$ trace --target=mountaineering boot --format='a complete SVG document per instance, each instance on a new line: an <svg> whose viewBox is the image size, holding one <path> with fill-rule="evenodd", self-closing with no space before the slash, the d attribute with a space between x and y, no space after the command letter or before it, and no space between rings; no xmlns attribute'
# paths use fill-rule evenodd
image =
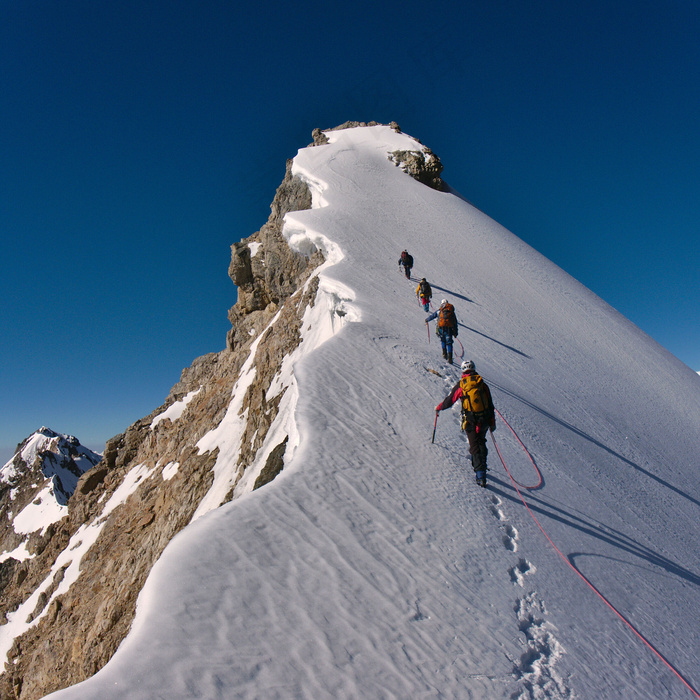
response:
<svg viewBox="0 0 700 700"><path fill-rule="evenodd" d="M447 351L443 349L442 354L443 354L443 358L446 359L447 359Z"/></svg>
<svg viewBox="0 0 700 700"><path fill-rule="evenodd" d="M448 355L448 361L451 365L453 362L453 356L452 352L449 352Z"/></svg>
<svg viewBox="0 0 700 700"><path fill-rule="evenodd" d="M486 487L487 483L486 482L486 472L481 470L475 472L476 484L482 487Z"/></svg>

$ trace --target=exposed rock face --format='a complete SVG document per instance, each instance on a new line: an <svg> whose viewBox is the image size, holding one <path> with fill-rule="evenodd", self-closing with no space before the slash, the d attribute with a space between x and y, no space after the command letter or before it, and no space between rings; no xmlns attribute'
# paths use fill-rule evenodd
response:
<svg viewBox="0 0 700 700"><path fill-rule="evenodd" d="M444 182L440 176L443 169L443 165L437 156L428 147L424 147L419 151L396 151L391 154L389 158L391 160L406 173L423 184L439 191L445 191L446 187Z"/></svg>
<svg viewBox="0 0 700 700"><path fill-rule="evenodd" d="M289 438L271 430L286 390L269 392L285 358L302 342L303 315L316 303L319 285L315 270L323 261L322 253L311 249L304 254L291 250L282 233L285 213L311 207L311 195L305 183L291 175L291 160L272 204L270 217L258 232L233 245L229 274L238 289L238 300L228 313L232 325L223 351L202 356L185 369L163 405L107 442L102 461L84 474L76 474L65 514L40 532L33 533L27 547L30 556L21 561L11 557L0 564L0 625L10 616L26 625L26 631L14 640L0 683L0 699L32 700L89 677L105 665L128 632L134 614L137 597L151 569L173 536L195 518L215 490L218 449L203 449L199 443L228 417L236 396L239 400L238 416L242 422L239 451L224 480L226 491L209 506L213 508L243 492L269 484L284 467ZM426 149L394 157L409 174L435 186L441 169ZM1 530L0 550L13 551L20 542L12 526ZM15 487L0 483L0 524L8 522L6 501ZM327 137L315 129L314 143L321 146ZM337 129L366 125L350 121ZM245 372L250 381L237 384Z"/></svg>
<svg viewBox="0 0 700 700"><path fill-rule="evenodd" d="M238 299L236 304L229 312L229 319L232 325L227 337L228 348L233 350L250 340L251 335L257 334L277 311L282 300L288 297L297 289L300 278L310 263L314 268L321 260L320 253L308 260L303 255L291 251L282 235L283 216L288 212L311 208L311 194L305 183L291 175L291 159L287 164L285 178L279 187L271 208L271 214L266 224L248 239L233 244L229 275L238 289Z"/></svg>
<svg viewBox="0 0 700 700"><path fill-rule="evenodd" d="M305 284L324 256L318 251L306 256L291 250L281 233L285 212L311 207L311 195L304 183L292 176L289 162L284 180L276 192L268 222L251 237L233 245L229 274L238 288L238 300L228 313L232 324L225 350L198 358L183 373L162 406L108 442L102 462L82 476L76 475L75 492L68 502L67 514L32 543L33 556L21 562L11 558L0 564L1 621L14 612L36 622L12 645L0 684L0 698L33 699L86 678L104 666L128 632L135 610L136 599L153 565L173 536L190 522L212 484L218 450L201 452L196 443L220 423L227 411L237 379L257 340L253 362L255 378L245 391L242 412L248 415L228 499L263 445L285 391L266 401L266 393L283 360L301 341L300 327L306 308L314 304L318 284L316 278ZM269 482L282 470L287 438L272 450L252 489ZM78 541L93 529L95 543L71 562L64 553L80 549ZM54 595L64 580L78 578L67 591ZM5 551L16 546L8 532L1 545ZM184 410L172 419L166 416L178 404ZM36 604L27 608L29 598L40 591Z"/></svg>

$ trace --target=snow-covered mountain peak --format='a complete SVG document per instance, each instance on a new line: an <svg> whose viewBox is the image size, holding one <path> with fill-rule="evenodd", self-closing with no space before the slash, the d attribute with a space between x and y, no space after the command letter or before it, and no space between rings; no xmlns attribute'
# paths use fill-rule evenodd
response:
<svg viewBox="0 0 700 700"><path fill-rule="evenodd" d="M18 535L26 535L38 531L45 531L48 526L65 515L67 502L74 491L80 476L101 461L101 455L83 446L75 436L59 433L43 426L19 445L13 457L0 470L1 505L4 515L3 526L13 528ZM3 559L13 554L5 551Z"/></svg>
<svg viewBox="0 0 700 700"><path fill-rule="evenodd" d="M22 470L40 471L45 477L58 476L61 482L60 493L70 495L75 486L74 481L87 470L99 462L101 455L83 446L75 436L55 432L49 428L43 426L24 440L18 447L13 458L6 463L0 471L0 481L8 483Z"/></svg>
<svg viewBox="0 0 700 700"><path fill-rule="evenodd" d="M116 571L129 580L137 555L170 532L175 504L195 503L197 482L216 496L164 550L142 589L132 629L109 663L94 677L55 696L64 700L176 697L451 698L681 698L697 687L698 626L690 612L698 609L700 391L695 374L592 293L493 220L444 188L427 186L392 156L398 152L430 154L393 128L372 126L329 131L295 156L290 172L310 190L311 207L278 207L284 230L265 228L234 247L234 277L248 286L230 317L236 325L229 351L195 365L179 384L178 398L202 387L175 420L145 419L130 428L105 460L116 468L91 497L103 547L86 555L80 576L95 603L78 619L79 590L52 602L34 631L25 624L33 597L7 617L25 632L20 647L41 633L56 641L51 662L20 654L8 634L5 644L13 668L29 688L61 660L64 680L89 674L70 652L81 640L92 665L105 658L90 642L110 636L116 649L120 621L130 607L116 594L106 595ZM427 277L436 298L453 302L459 323L455 359L473 359L490 386L499 415L496 433L488 435L489 488L475 487L458 408L434 413L460 374L446 362L415 293L419 278ZM299 289L272 299L260 280L273 279L277 290L292 286L278 262L282 234L302 257L323 253L326 261L294 279ZM83 527L73 531L66 558L86 549ZM396 265L403 248L415 258L410 282ZM47 628L51 619L71 630L67 635ZM62 569L59 558L46 582Z"/></svg>

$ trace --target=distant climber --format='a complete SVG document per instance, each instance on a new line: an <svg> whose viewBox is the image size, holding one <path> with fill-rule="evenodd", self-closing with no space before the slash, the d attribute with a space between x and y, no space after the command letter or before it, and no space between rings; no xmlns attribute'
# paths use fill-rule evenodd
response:
<svg viewBox="0 0 700 700"><path fill-rule="evenodd" d="M400 258L398 262L400 269L403 265L406 278L410 279L411 268L413 267L413 257L406 251L408 250L403 250L401 254Z"/></svg>
<svg viewBox="0 0 700 700"><path fill-rule="evenodd" d="M453 337L458 336L458 324L453 305L446 300L442 299L439 309L426 318L426 324L437 317L438 321L436 331L437 334L440 338L442 346L443 358L447 359L451 365L453 361Z"/></svg>
<svg viewBox="0 0 700 700"><path fill-rule="evenodd" d="M425 311L428 312L429 310L429 306L432 295L432 291L430 286L425 277L421 279L419 284L416 290L416 294L420 301Z"/></svg>
<svg viewBox="0 0 700 700"><path fill-rule="evenodd" d="M464 361L461 366L462 376L442 403L435 408L436 412L449 408L458 400L462 399L461 428L467 435L472 465L478 486L486 487L487 460L488 450L486 444L486 434L490 427L492 432L496 429L494 408L489 387L476 372L474 361Z"/></svg>

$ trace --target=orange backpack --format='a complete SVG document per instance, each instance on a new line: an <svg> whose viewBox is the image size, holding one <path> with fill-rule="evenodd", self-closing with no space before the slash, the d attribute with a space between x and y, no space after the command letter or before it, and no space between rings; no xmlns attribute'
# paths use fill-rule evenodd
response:
<svg viewBox="0 0 700 700"><path fill-rule="evenodd" d="M438 327L443 328L447 328L457 326L456 322L453 305L448 302L440 308L438 319Z"/></svg>

